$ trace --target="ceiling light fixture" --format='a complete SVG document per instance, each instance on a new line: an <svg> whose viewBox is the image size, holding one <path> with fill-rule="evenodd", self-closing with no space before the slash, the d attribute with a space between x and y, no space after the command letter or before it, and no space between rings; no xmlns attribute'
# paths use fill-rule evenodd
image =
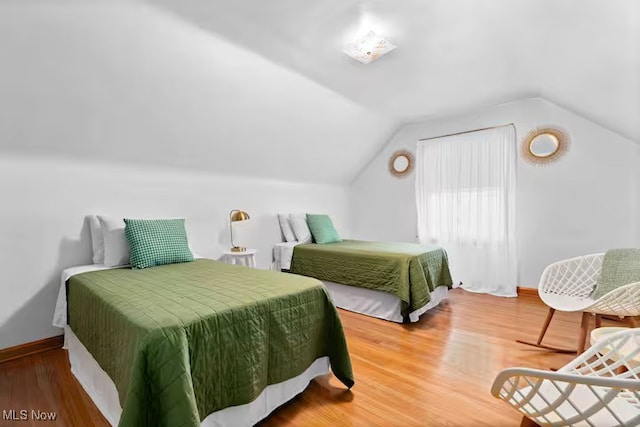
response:
<svg viewBox="0 0 640 427"><path fill-rule="evenodd" d="M397 47L371 30L369 33L352 43L348 44L342 51L363 64L367 64L375 60L396 48Z"/></svg>

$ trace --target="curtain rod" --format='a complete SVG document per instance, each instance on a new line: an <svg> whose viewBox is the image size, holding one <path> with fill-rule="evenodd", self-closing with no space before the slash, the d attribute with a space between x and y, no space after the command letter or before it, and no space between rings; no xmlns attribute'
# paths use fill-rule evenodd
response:
<svg viewBox="0 0 640 427"><path fill-rule="evenodd" d="M454 133L438 136L420 139L418 140L419 142L424 141L440 138L459 135L475 132L493 129L509 126L513 126L515 127L514 123L508 123L508 124L496 126L488 127L460 132Z"/></svg>

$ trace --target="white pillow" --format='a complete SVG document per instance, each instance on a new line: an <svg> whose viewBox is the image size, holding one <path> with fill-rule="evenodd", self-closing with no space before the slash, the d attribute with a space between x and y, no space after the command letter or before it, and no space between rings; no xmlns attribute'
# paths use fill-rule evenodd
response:
<svg viewBox="0 0 640 427"><path fill-rule="evenodd" d="M286 242L292 242L296 241L296 237L292 228L289 220L289 216L285 214L278 214L278 218L280 226Z"/></svg>
<svg viewBox="0 0 640 427"><path fill-rule="evenodd" d="M289 221L298 242L303 243L312 243L312 238L311 233L306 220L306 214L290 214Z"/></svg>
<svg viewBox="0 0 640 427"><path fill-rule="evenodd" d="M130 264L130 256L128 242L125 236L125 224L123 219L101 216L98 217L102 230L104 242L104 265L112 267L126 265Z"/></svg>
<svg viewBox="0 0 640 427"><path fill-rule="evenodd" d="M104 264L104 238L99 219L96 215L89 215L88 218L91 233L93 256L93 264Z"/></svg>

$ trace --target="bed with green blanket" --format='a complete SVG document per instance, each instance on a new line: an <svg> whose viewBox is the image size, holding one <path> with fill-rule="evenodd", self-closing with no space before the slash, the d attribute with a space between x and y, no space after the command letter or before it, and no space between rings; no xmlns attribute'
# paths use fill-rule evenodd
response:
<svg viewBox="0 0 640 427"><path fill-rule="evenodd" d="M451 288L452 284L446 252L440 247L406 243L386 243L352 240L344 240L340 242L327 244L299 244L294 247L290 267L291 273L312 277L323 281L327 284L337 306L360 312L358 307L353 307L354 302L362 292L341 298L340 292L353 292L346 288L331 286L332 284L343 285L365 289L377 292L373 297L372 304L378 306L382 304L381 299L388 293L398 300L400 321L416 321L418 316L408 316L413 313L421 314L422 308L435 306L442 293ZM367 294L363 294L362 307L367 305L365 299ZM397 318L375 316L398 321Z"/></svg>
<svg viewBox="0 0 640 427"><path fill-rule="evenodd" d="M339 317L322 283L313 279L225 264L209 260L198 260L193 262L167 265L138 270L123 268L94 271L75 275L67 281L68 324L73 332L115 384L122 409L119 426L198 426L207 415L225 408L250 403L267 387L298 376L319 358L327 356L336 377L350 388L354 383L345 337Z"/></svg>

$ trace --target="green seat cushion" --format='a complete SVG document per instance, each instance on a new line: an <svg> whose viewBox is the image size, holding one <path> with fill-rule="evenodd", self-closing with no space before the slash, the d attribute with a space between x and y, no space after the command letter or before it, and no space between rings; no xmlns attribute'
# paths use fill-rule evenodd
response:
<svg viewBox="0 0 640 427"><path fill-rule="evenodd" d="M606 252L603 261L600 275L595 288L591 295L591 298L598 299L619 287L636 282L640 282L640 249L614 249Z"/></svg>
<svg viewBox="0 0 640 427"><path fill-rule="evenodd" d="M307 222L316 244L324 244L341 242L342 240L335 229L329 216L325 215L307 214Z"/></svg>
<svg viewBox="0 0 640 427"><path fill-rule="evenodd" d="M130 248L130 263L132 268L139 269L161 265L194 261L194 257L189 248L184 219L162 219L154 220L132 219L124 219L125 225L125 234Z"/></svg>

